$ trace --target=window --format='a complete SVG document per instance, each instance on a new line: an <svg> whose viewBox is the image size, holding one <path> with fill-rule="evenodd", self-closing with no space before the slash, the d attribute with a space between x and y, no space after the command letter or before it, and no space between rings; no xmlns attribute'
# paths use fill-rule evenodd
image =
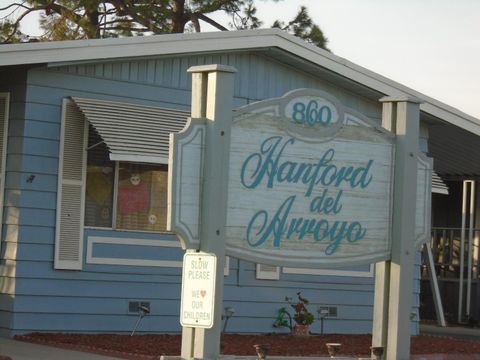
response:
<svg viewBox="0 0 480 360"><path fill-rule="evenodd" d="M116 215L116 228L121 229L159 231L166 229L167 207L167 165L161 165L135 164L129 163L120 163L118 170L119 174L118 179L118 185Z"/></svg>
<svg viewBox="0 0 480 360"><path fill-rule="evenodd" d="M123 162L116 162L109 160L108 148L90 124L89 129L89 138L87 156L87 166L85 212L85 226L114 228L121 230L166 231L167 201L167 181L168 176L167 165L161 164L150 164Z"/></svg>
<svg viewBox="0 0 480 360"><path fill-rule="evenodd" d="M262 264L256 264L256 279L273 280L279 280L280 276L280 267L270 265Z"/></svg>
<svg viewBox="0 0 480 360"><path fill-rule="evenodd" d="M87 157L86 192L85 203L85 212L84 225L94 227L103 227L112 228L112 216L115 172L115 162L109 160L107 145L102 141L100 136L94 131L90 124L89 131Z"/></svg>
<svg viewBox="0 0 480 360"><path fill-rule="evenodd" d="M84 226L139 231L166 231L167 189L167 167L169 147L169 133L179 131L184 127L189 113L185 111L103 100L76 98L66 98L63 102L60 138L57 201L57 218L55 240L55 261L54 265L56 269L81 270L83 265L83 242Z"/></svg>

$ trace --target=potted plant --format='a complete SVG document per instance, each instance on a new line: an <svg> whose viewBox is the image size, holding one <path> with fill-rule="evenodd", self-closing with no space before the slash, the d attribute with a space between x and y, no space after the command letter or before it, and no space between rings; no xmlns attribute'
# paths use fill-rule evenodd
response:
<svg viewBox="0 0 480 360"><path fill-rule="evenodd" d="M294 309L294 313L293 317L295 324L293 327L293 333L299 335L309 335L309 326L313 323L314 319L314 315L308 311L306 306L310 302L305 298L301 296L301 292L297 292L298 301L295 303L290 303L291 307Z"/></svg>
<svg viewBox="0 0 480 360"><path fill-rule="evenodd" d="M306 306L309 304L309 301L305 298L301 296L301 292L297 292L298 301L294 303L291 302L291 298L287 297L285 299L294 310L293 316L284 308L280 308L278 316L273 326L276 327L288 327L293 334L300 335L309 335L309 326L313 323L314 319L313 314L309 312ZM296 324L292 325L292 317Z"/></svg>

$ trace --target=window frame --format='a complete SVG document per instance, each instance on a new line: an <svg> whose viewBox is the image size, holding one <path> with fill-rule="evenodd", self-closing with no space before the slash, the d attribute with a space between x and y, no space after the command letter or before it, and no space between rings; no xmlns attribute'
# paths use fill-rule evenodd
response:
<svg viewBox="0 0 480 360"><path fill-rule="evenodd" d="M256 263L255 270L255 278L258 280L280 280L280 266L268 265L266 264ZM261 268L264 266L275 268L272 270L266 270Z"/></svg>
<svg viewBox="0 0 480 360"><path fill-rule="evenodd" d="M373 278L375 271L375 264L370 264L368 270L356 270L334 269L309 269L305 268L283 267L281 272L287 274L302 275L330 276L348 277L367 278Z"/></svg>
<svg viewBox="0 0 480 360"><path fill-rule="evenodd" d="M117 218L117 213L119 182L120 162L124 163L146 165L151 165L155 166L162 165L167 165L167 174L169 170L167 164L161 163L134 162L126 161L121 161L115 160L114 163L113 194L112 204L111 221L111 227L95 226L85 225L85 219L83 224L83 228L89 230L106 230L127 232L131 232L155 234L171 234L173 233L165 229L165 230L154 231L152 230L126 229L118 228L116 220ZM87 166L85 169L85 179L87 172ZM88 162L88 150L87 152L87 164ZM85 192L87 190L85 185Z"/></svg>

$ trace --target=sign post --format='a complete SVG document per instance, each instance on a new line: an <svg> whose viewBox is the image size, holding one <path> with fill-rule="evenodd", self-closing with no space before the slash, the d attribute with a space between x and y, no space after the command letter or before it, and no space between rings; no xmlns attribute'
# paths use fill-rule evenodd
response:
<svg viewBox="0 0 480 360"><path fill-rule="evenodd" d="M385 128L396 134L393 217L392 234L392 251L391 260L377 264L376 275L372 345L386 347L384 358L388 360L408 360L410 356L411 311L413 286L413 276L415 253L415 232L417 185L417 155L419 151L418 139L419 133L419 103L417 99L401 97L388 97L380 99L383 103L383 110L382 123Z"/></svg>
<svg viewBox="0 0 480 360"><path fill-rule="evenodd" d="M198 179L199 190L196 195L199 201L199 209L193 210L197 217L195 221L198 226L198 243L192 248L216 256L214 271L209 273L214 275L213 286L215 290L212 300L213 313L208 321L208 327L184 326L182 333L182 350L181 355L183 359L189 359L196 358L208 360L217 359L220 351L221 311L223 303L223 277L225 257L225 234L227 195L228 165L229 157L230 129L232 114L233 84L235 69L228 66L214 65L192 67L188 70L192 75L192 118L203 118L203 136L201 144L197 152L202 161L195 166L201 166L200 172L202 179ZM183 276L188 278L188 273ZM185 325L190 322L186 320ZM190 291L191 296L194 290Z"/></svg>
<svg viewBox="0 0 480 360"><path fill-rule="evenodd" d="M168 228L179 236L183 248L187 250L184 264L181 321L183 326L182 341L182 359L217 359L219 355L225 255L267 265L313 268L329 268L385 262L377 267L374 314L374 345L387 346L387 360L408 359L414 258L415 247L428 238L430 223L430 178L431 161L418 154L419 104L412 99L384 99L384 127L340 103L336 98L325 92L313 89L297 89L280 97L254 103L238 109L232 119L233 68L220 65L192 67L192 117L183 131L170 137Z"/></svg>

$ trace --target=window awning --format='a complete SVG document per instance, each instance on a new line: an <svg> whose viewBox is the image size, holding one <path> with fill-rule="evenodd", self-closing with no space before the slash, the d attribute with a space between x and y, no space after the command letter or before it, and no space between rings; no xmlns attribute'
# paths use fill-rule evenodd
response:
<svg viewBox="0 0 480 360"><path fill-rule="evenodd" d="M109 150L110 160L115 161L145 162L152 163L168 163L169 151L169 133L178 132L184 127L190 113L185 111L120 102L72 97L73 100L89 122L102 138Z"/></svg>
<svg viewBox="0 0 480 360"><path fill-rule="evenodd" d="M432 193L436 193L441 194L448 195L449 193L448 187L441 178L434 170L432 173Z"/></svg>

